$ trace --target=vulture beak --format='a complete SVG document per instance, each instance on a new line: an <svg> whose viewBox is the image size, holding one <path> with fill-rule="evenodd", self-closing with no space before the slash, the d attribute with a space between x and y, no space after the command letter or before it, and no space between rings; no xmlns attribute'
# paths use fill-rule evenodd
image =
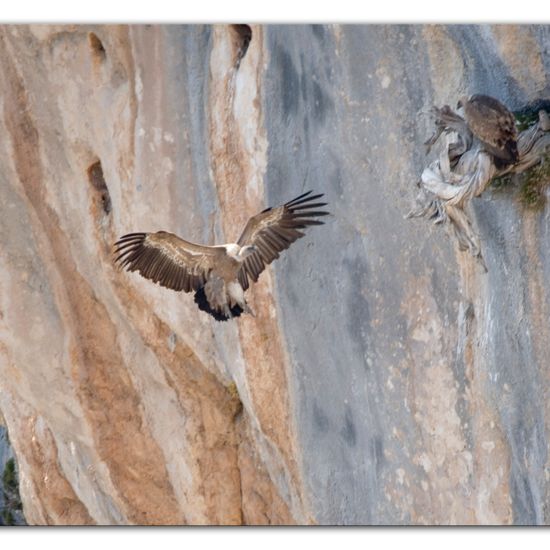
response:
<svg viewBox="0 0 550 550"><path fill-rule="evenodd" d="M458 101L456 109L464 108L465 103L467 103L469 99L469 96L463 95L465 96L460 97L459 101Z"/></svg>

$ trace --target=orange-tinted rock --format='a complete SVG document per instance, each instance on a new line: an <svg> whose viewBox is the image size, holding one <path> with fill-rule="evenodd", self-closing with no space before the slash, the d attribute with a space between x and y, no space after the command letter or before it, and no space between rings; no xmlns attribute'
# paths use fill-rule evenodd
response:
<svg viewBox="0 0 550 550"><path fill-rule="evenodd" d="M427 230L425 221L404 220L425 158L423 144L431 128L422 113L434 104L452 103L465 92L492 94L514 110L546 93L548 26L496 27L460 26L22 25L0 27L0 406L18 459L23 505L29 524L252 524L548 523L548 376L546 366L549 268L547 211L524 214L512 192L489 190L473 205L489 274L485 275L436 228ZM270 205L279 204L311 188L326 194L333 215L286 251L246 294L255 314L220 324L198 310L191 295L178 294L114 267L111 244L125 232L166 230L205 244L235 241L249 216Z"/></svg>

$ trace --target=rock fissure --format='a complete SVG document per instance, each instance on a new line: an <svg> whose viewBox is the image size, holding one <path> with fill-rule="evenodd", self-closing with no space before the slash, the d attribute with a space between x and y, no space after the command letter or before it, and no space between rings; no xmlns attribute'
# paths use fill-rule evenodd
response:
<svg viewBox="0 0 550 550"><path fill-rule="evenodd" d="M0 404L19 465L20 495L30 524L520 524L547 523L550 491L547 352L550 272L547 164L534 165L521 175L505 174L490 186L484 185L491 163L472 148L461 155L478 178L461 179L447 151L431 167L438 192L428 195L465 235L466 250L481 251L488 271L426 224L401 219L398 212L417 174L426 169L421 141L429 129L419 115L427 106L451 104L467 90L498 96L509 107L531 104L548 93L550 26L435 25L7 25L0 28L0 176ZM166 230L203 244L236 240L250 215L312 189L326 194L332 214L331 222L284 253L246 294L256 315L220 325L198 311L191 295L178 294L114 269L111 244L125 232ZM528 133L541 121L528 112L520 121L526 147L541 158L546 137Z"/></svg>

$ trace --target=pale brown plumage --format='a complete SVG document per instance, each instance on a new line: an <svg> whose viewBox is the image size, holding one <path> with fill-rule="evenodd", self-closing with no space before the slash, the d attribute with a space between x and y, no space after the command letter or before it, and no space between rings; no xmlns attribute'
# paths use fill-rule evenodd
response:
<svg viewBox="0 0 550 550"><path fill-rule="evenodd" d="M249 220L237 243L215 246L198 245L184 240L174 234L161 231L154 233L133 233L125 235L115 243L118 263L129 271L138 271L142 276L173 290L188 292L195 291L195 300L201 309L211 314L218 320L224 320L244 312L251 312L244 298L244 291L250 287L250 279L256 283L260 274L279 254L304 234L301 230L310 225L319 225L325 223L315 218L327 215L326 211L318 210L328 203L316 202L323 194L311 195L310 191L281 206L266 209Z"/></svg>
<svg viewBox="0 0 550 550"><path fill-rule="evenodd" d="M116 259L122 267L127 267L127 271L138 271L142 276L173 290L189 292L197 289L204 284L209 273L214 266L215 262L221 260L225 255L224 247L212 247L199 245L186 241L171 233L161 231L154 233L135 233L124 235L115 244L118 252L122 252Z"/></svg>
<svg viewBox="0 0 550 550"><path fill-rule="evenodd" d="M501 166L518 162L519 158L517 144L517 131L515 117L501 102L489 96L477 94L468 98L463 96L457 105L463 107L464 117L469 128L474 136L478 138L485 148L495 159L495 164Z"/></svg>

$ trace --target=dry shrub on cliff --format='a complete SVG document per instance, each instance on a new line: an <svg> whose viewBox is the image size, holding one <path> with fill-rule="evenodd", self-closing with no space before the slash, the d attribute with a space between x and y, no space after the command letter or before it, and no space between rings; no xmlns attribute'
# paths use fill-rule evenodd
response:
<svg viewBox="0 0 550 550"><path fill-rule="evenodd" d="M539 110L536 119L521 115L517 125L520 131L517 141L519 159L517 163L498 168L494 159L479 140L472 139L471 133L464 119L446 105L441 108L433 107L436 131L426 143L430 148L443 135L445 143L439 157L425 168L418 183L420 189L414 208L405 217L427 217L434 220L435 224L450 222L460 250L467 250L480 261L486 270L479 239L466 209L473 198L481 195L491 181L495 180L501 184L513 181L512 176L522 174L521 193L523 205L530 207L540 207L544 202L543 190L550 177L550 169L547 159L550 148L550 118L545 110Z"/></svg>

